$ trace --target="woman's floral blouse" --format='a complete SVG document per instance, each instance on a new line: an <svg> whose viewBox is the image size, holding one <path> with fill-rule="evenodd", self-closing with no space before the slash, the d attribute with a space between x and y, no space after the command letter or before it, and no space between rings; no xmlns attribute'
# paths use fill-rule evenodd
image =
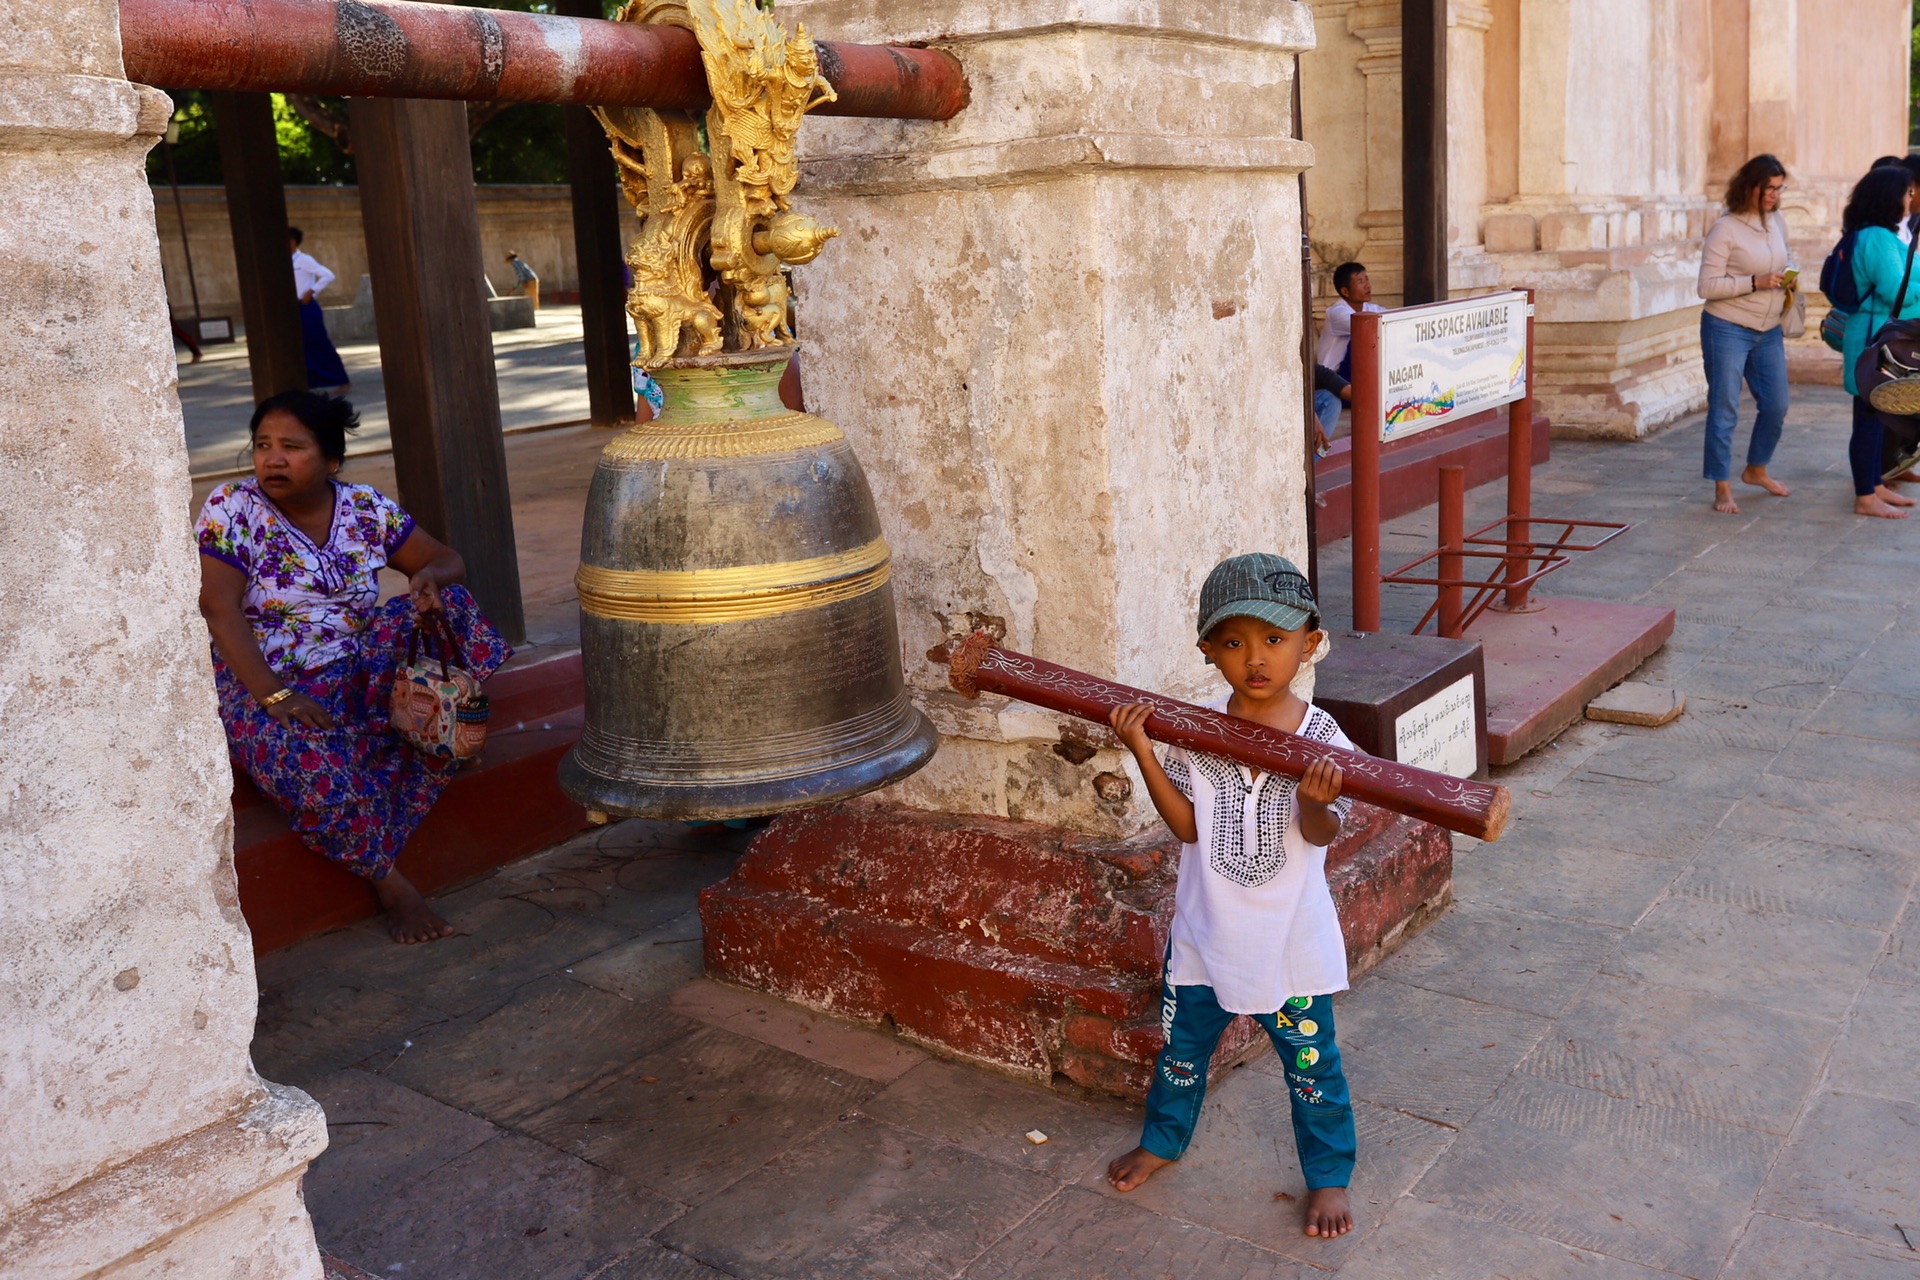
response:
<svg viewBox="0 0 1920 1280"><path fill-rule="evenodd" d="M289 520L249 477L217 487L204 503L197 529L199 551L239 568L248 577L243 605L265 660L282 679L318 669L352 653L354 638L373 618L379 598L378 572L411 534L415 522L398 504L368 485L334 482L335 506L327 540L318 546Z"/></svg>

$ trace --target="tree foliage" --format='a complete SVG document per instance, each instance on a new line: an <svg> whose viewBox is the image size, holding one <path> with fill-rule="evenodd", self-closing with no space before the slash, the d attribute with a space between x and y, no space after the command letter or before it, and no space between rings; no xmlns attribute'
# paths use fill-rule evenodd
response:
<svg viewBox="0 0 1920 1280"><path fill-rule="evenodd" d="M552 104L467 103L475 181L481 183L564 183L567 175L562 108ZM272 96L283 178L287 184L354 184L356 180L346 99L277 93ZM205 95L197 90L176 94L172 151L178 179L182 184L218 185L223 181L217 142ZM556 11L552 0L497 0L477 7L544 13ZM158 146L149 154L148 173L153 184L167 183L166 149ZM619 12L619 0L600 0L608 18Z"/></svg>

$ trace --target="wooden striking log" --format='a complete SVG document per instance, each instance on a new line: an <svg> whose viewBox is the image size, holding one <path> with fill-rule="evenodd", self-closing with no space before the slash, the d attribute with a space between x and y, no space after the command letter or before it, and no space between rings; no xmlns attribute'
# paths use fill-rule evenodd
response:
<svg viewBox="0 0 1920 1280"><path fill-rule="evenodd" d="M1232 759L1253 768L1298 779L1314 761L1330 757L1344 772L1344 792L1368 803L1487 841L1497 840L1508 823L1511 800L1506 787L1451 776L1331 746L1240 718L1109 681L997 646L990 634L981 630L951 651L943 647L929 652L929 659L948 666L951 686L970 698L987 691L1105 725L1114 707L1145 701L1155 706L1144 727L1149 737L1164 743Z"/></svg>

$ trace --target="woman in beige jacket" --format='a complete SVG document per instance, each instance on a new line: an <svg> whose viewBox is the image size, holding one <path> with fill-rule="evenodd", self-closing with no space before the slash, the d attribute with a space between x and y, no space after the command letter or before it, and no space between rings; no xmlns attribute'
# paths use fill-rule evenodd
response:
<svg viewBox="0 0 1920 1280"><path fill-rule="evenodd" d="M1758 408L1741 480L1783 498L1790 490L1768 474L1768 466L1780 438L1788 406L1788 382L1781 319L1787 299L1784 284L1792 263L1779 204L1787 173L1775 156L1763 153L1747 161L1731 179L1726 196L1727 212L1714 223L1706 236L1697 290L1706 303L1701 319L1701 340L1708 390L1703 475L1714 484L1714 510L1733 515L1740 511L1731 491L1731 454L1742 380L1751 388Z"/></svg>

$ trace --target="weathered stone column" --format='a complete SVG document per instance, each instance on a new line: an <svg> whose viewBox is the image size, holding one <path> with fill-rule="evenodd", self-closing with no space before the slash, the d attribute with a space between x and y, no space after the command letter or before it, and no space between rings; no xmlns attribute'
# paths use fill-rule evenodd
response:
<svg viewBox="0 0 1920 1280"><path fill-rule="evenodd" d="M9 280L0 297L0 599L0 1135L0 1273L10 1276L318 1277L319 1259L298 1187L301 1171L326 1142L322 1113L303 1093L262 1083L248 1060L256 1000L251 950L235 896L227 755L215 708L205 629L197 614L198 565L186 523L190 487L145 157L171 112L164 94L124 81L114 0L51 5L0 0L0 255Z"/></svg>
<svg viewBox="0 0 1920 1280"><path fill-rule="evenodd" d="M1128 756L1104 729L994 698L963 701L923 651L985 624L1014 647L1134 685L1211 701L1223 688L1194 648L1198 586L1220 557L1262 548L1306 558L1297 175L1313 153L1289 135L1294 54L1314 39L1307 6L1187 0L932 1L781 0L780 16L850 41L933 41L965 62L973 103L949 124L811 119L803 131L802 205L842 231L817 262L795 273L809 406L842 426L862 458L891 548L906 672L943 738L933 763L876 799L784 816L759 839L734 876L702 897L709 972L850 1016L888 1022L905 1034L1043 1082L1057 1072L1092 1087L1140 1093L1159 1042L1157 987L1173 893L1169 847ZM1374 811L1335 850L1334 886L1359 968L1444 904L1451 880L1447 834ZM1244 1051L1252 1036L1232 1032L1222 1054Z"/></svg>
<svg viewBox="0 0 1920 1280"><path fill-rule="evenodd" d="M1403 47L1399 0L1323 0L1313 6L1321 42L1302 64L1304 130L1316 153L1309 200L1313 215L1308 234L1316 256L1316 306L1320 312L1336 298L1330 273L1349 257L1367 264L1377 303L1392 307L1401 301L1403 274L1402 109ZM1456 296L1488 290L1496 273L1480 248L1480 208L1486 197L1485 35L1494 20L1490 10L1469 0L1451 0L1448 10L1449 291Z"/></svg>
<svg viewBox="0 0 1920 1280"><path fill-rule="evenodd" d="M935 763L896 789L899 800L939 809L1003 815L1122 835L1153 817L1143 798L1103 799L1092 778L1120 768L1118 752L1077 764L1059 754L1056 719L961 701L922 652L986 619L1005 629L1008 644L1148 688L1197 690L1213 683L1194 646L1191 612L1200 580L1219 556L1260 547L1305 559L1296 175L1312 152L1289 136L1292 53L1313 41L1306 7L1168 3L1142 19L1134 5L1098 0L1038 8L962 0L899 7L849 0L787 0L780 16L850 41L936 40L966 62L973 104L949 124L811 118L803 134L805 204L843 234L815 265L796 272L809 405L841 425L858 449L888 530L909 676L946 738Z"/></svg>

